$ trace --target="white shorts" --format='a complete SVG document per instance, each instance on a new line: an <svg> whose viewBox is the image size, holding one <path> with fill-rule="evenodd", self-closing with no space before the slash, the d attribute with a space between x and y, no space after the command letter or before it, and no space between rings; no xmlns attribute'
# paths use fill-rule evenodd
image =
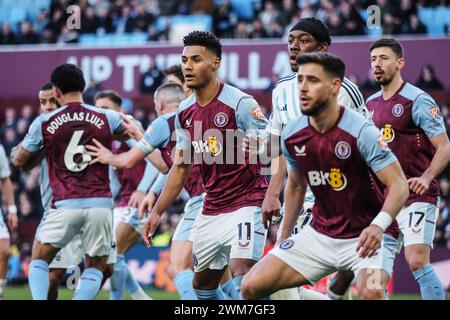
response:
<svg viewBox="0 0 450 320"><path fill-rule="evenodd" d="M396 245L392 247L392 241L382 240L381 249L374 257L361 259L355 251L360 238L340 239L331 238L316 231L308 224L301 232L284 241L269 252L279 258L307 279L313 285L324 277L337 271L344 270L352 270L356 276L359 270L368 268L373 269L381 269L386 271L390 275L392 271ZM398 243L394 238L387 236L396 244ZM389 245L385 248L385 242Z"/></svg>
<svg viewBox="0 0 450 320"><path fill-rule="evenodd" d="M92 257L110 255L113 246L115 246L113 239L113 213L111 208L85 208L83 209L50 209L42 220L40 225L36 234L36 239L42 243L51 245L57 248L64 248L78 233L81 238L81 243L84 253Z"/></svg>
<svg viewBox="0 0 450 320"><path fill-rule="evenodd" d="M7 225L3 218L3 214L1 210L0 211L0 239L10 239L10 236Z"/></svg>
<svg viewBox="0 0 450 320"><path fill-rule="evenodd" d="M262 222L261 208L254 206L240 208L235 211L214 216L210 216L199 214L193 226L192 238L193 242L193 255L194 271L198 272L208 269L222 269L229 264L229 259L251 259L257 261L261 258L263 251L267 234Z"/></svg>
<svg viewBox="0 0 450 320"><path fill-rule="evenodd" d="M138 209L134 208L126 207L117 207L119 208L114 208L114 230L116 230L117 226L120 222L125 223L129 225L138 233L142 236L143 234L143 228L145 223L145 219L139 220L139 218Z"/></svg>
<svg viewBox="0 0 450 320"><path fill-rule="evenodd" d="M412 203L412 204L402 209L397 217L397 221L403 236L404 247L415 244L425 244L433 247L433 243L436 227L436 223L439 212L439 198L436 204L421 202Z"/></svg>

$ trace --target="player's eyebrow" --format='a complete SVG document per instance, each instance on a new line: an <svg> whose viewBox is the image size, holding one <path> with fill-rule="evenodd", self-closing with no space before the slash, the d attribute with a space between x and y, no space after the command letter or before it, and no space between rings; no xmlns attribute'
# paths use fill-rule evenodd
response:
<svg viewBox="0 0 450 320"><path fill-rule="evenodd" d="M182 58L189 59L189 58L193 59L197 58L201 58L201 55L197 54L193 55L188 55L190 56L186 55L182 55Z"/></svg>

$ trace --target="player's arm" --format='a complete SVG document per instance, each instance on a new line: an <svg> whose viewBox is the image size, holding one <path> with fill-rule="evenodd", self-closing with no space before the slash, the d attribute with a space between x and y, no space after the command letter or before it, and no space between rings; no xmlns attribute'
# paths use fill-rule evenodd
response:
<svg viewBox="0 0 450 320"><path fill-rule="evenodd" d="M299 171L295 170L288 170L288 177L284 192L285 200L285 214L283 218L284 220L279 241L283 241L291 236L293 228L294 228L303 205L307 186L307 182L305 177L301 175Z"/></svg>
<svg viewBox="0 0 450 320"><path fill-rule="evenodd" d="M360 257L370 257L374 255L379 248L383 234L392 223L409 196L409 190L405 175L396 157L388 147L386 143L376 127L371 124L366 124L362 129L358 138L358 147L363 158L378 178L388 189L388 194L380 211L368 227L363 230L359 238L359 242L356 249L359 253Z"/></svg>
<svg viewBox="0 0 450 320"><path fill-rule="evenodd" d="M24 171L26 171L34 162L39 160L39 162L42 160L40 152L42 152L43 142L41 127L42 122L41 117L37 117L30 126L29 130L23 141L19 144L11 155L11 161L13 165Z"/></svg>
<svg viewBox="0 0 450 320"><path fill-rule="evenodd" d="M133 208L139 208L140 204L143 202L147 192L157 177L159 172L158 170L150 161L146 160L146 165L144 173L140 182L136 189L131 196L129 201L127 205Z"/></svg>
<svg viewBox="0 0 450 320"><path fill-rule="evenodd" d="M279 217L281 206L280 197L280 193L285 179L286 173L286 164L284 156L282 155L271 160L271 179L262 204L262 214L263 224L267 229L269 224L273 219L273 217Z"/></svg>
<svg viewBox="0 0 450 320"><path fill-rule="evenodd" d="M450 159L450 143L447 135L443 117L434 100L428 95L422 93L413 104L413 119L416 125L420 127L425 133L436 150L430 165L423 173L420 177L414 177L409 179L408 182L411 190L417 194L422 195L426 193L430 184L442 171L448 164Z"/></svg>
<svg viewBox="0 0 450 320"><path fill-rule="evenodd" d="M7 203L8 207L8 214L7 218L8 224L12 231L16 231L18 224L17 212L17 208L14 201L13 186L10 177L5 177L1 179L2 189L2 191L4 195L5 201Z"/></svg>
<svg viewBox="0 0 450 320"><path fill-rule="evenodd" d="M46 150L47 149L43 148L36 153L30 156L29 156L27 161L26 162L25 159L16 159L19 155L19 150L22 154L21 157L23 158L24 154L22 153L20 143L19 145L13 148L10 155L11 161L13 164L17 161L18 162L22 162L20 167L18 166L21 170L25 172L29 171L35 167L39 165L46 156ZM23 163L22 163L24 160L25 162Z"/></svg>
<svg viewBox="0 0 450 320"><path fill-rule="evenodd" d="M157 198L161 193L163 189L167 179L167 174L164 174L160 173L152 185L149 191L141 202L138 209L139 219L141 219L145 216L147 212L151 211Z"/></svg>
<svg viewBox="0 0 450 320"><path fill-rule="evenodd" d="M168 172L168 167L162 158L161 154L159 150L152 150L151 154L148 155L139 148L138 147L134 147L127 151L119 154L113 154L109 149L102 145L99 141L94 138L93 141L94 145L86 145L85 147L89 154L95 158L89 163L92 164L99 162L103 164L108 164L113 166L117 168L123 168L128 169L133 167L140 161L146 158L159 170L162 172Z"/></svg>
<svg viewBox="0 0 450 320"><path fill-rule="evenodd" d="M0 172L1 188L5 201L8 206L8 219L7 217L8 224L13 232L17 227L18 222L17 215L17 208L15 204L14 198L13 187L10 178L10 173L11 175L9 164L4 148L0 144Z"/></svg>
<svg viewBox="0 0 450 320"><path fill-rule="evenodd" d="M436 150L435 155L434 155L429 167L425 170L421 177L417 177L411 178L408 181L411 190L417 194L422 195L428 190L430 184L444 169L448 164L450 160L450 143L448 137L446 133L442 133L429 139Z"/></svg>
<svg viewBox="0 0 450 320"><path fill-rule="evenodd" d="M182 190L189 176L191 166L192 165L183 160L185 151L177 149L176 152L176 161L169 171L165 185L161 194L154 206L148 219L144 227L144 241L147 246L151 246L153 235L159 225L161 216L169 206L176 198Z"/></svg>

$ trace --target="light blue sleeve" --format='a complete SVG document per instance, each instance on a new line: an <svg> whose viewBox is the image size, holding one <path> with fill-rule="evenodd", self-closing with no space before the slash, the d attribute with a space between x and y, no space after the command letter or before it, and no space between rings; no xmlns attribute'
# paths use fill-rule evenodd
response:
<svg viewBox="0 0 450 320"><path fill-rule="evenodd" d="M164 147L168 143L170 139L170 130L168 122L163 117L159 117L152 122L152 123L147 129L145 133L143 138L136 144L136 147L146 154L150 153L156 148Z"/></svg>
<svg viewBox="0 0 450 320"><path fill-rule="evenodd" d="M3 145L0 145L0 177L1 179L9 177L11 173L9 165L9 162L4 148Z"/></svg>
<svg viewBox="0 0 450 320"><path fill-rule="evenodd" d="M181 124L179 120L179 114L177 114L175 120L176 140L176 148L180 150L190 150L191 146L191 143L188 132L182 128Z"/></svg>
<svg viewBox="0 0 450 320"><path fill-rule="evenodd" d="M167 179L167 174L164 174L160 173L151 188L150 191L156 194L156 195L160 195L162 191L164 186Z"/></svg>
<svg viewBox="0 0 450 320"><path fill-rule="evenodd" d="M287 161L288 169L288 171L299 171L299 167L294 158L289 152L286 147L285 142L285 137L282 133L281 142L281 149L284 156Z"/></svg>
<svg viewBox="0 0 450 320"><path fill-rule="evenodd" d="M137 142L135 139L127 139L129 140L125 140L127 141L125 142L130 149L136 146Z"/></svg>
<svg viewBox="0 0 450 320"><path fill-rule="evenodd" d="M112 194L112 198L114 199L118 196L119 196L121 188L121 185L116 173L116 169L112 168L114 167L110 165L109 168L110 187Z"/></svg>
<svg viewBox="0 0 450 320"><path fill-rule="evenodd" d="M157 177L159 172L157 168L153 166L151 162L146 159L146 167L142 178L137 188L138 191L143 191L141 192L147 193L151 186L154 182Z"/></svg>
<svg viewBox="0 0 450 320"><path fill-rule="evenodd" d="M21 145L23 148L32 153L39 151L42 147L43 146L42 125L42 116L38 116L32 123Z"/></svg>
<svg viewBox="0 0 450 320"><path fill-rule="evenodd" d="M270 133L270 122L263 114L258 104L255 99L250 96L243 96L239 102L236 111L236 119L238 128L247 133L250 132L260 137L267 137Z"/></svg>
<svg viewBox="0 0 450 320"><path fill-rule="evenodd" d="M438 106L431 96L427 94L420 94L416 99L413 104L412 111L412 115L414 123L422 129L429 138L433 137L446 132L446 130L443 117Z"/></svg>
<svg viewBox="0 0 450 320"><path fill-rule="evenodd" d="M364 125L359 134L357 141L357 145L361 155L367 164L375 173L383 169L398 160L394 154L389 148L383 138L380 131L376 126L369 122Z"/></svg>
<svg viewBox="0 0 450 320"><path fill-rule="evenodd" d="M105 112L106 117L107 117L110 128L112 134L117 133L119 134L123 132L125 130L124 129L121 123L122 123L122 119L118 112L111 110L104 110Z"/></svg>

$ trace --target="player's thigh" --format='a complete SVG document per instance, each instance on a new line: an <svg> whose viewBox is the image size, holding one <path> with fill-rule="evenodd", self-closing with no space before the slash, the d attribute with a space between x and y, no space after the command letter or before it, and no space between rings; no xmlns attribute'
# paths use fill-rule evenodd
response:
<svg viewBox="0 0 450 320"><path fill-rule="evenodd" d="M262 223L262 217L261 208L254 206L240 208L230 216L229 225L228 227L230 231L225 242L227 245L231 245L230 259L234 261L233 263L234 267L238 266L241 264L245 267L259 260L262 256L266 239L267 232ZM242 259L242 263L238 262Z"/></svg>
<svg viewBox="0 0 450 320"><path fill-rule="evenodd" d="M85 254L91 257L104 256L108 256L111 252L114 240L113 231L113 212L111 208L89 208L83 210L84 223L81 230L81 239L82 245L85 251Z"/></svg>
<svg viewBox="0 0 450 320"><path fill-rule="evenodd" d="M136 232L134 228L130 225L126 223L120 221L116 228L115 232L117 247L118 254L123 254L129 250L129 248L139 241L140 237L140 234Z"/></svg>
<svg viewBox="0 0 450 320"><path fill-rule="evenodd" d="M241 286L241 291L245 299L246 298L260 298L282 289L300 286L308 283L307 279L297 271L291 267L282 260L272 254L268 254L257 263L254 266L244 277Z"/></svg>
<svg viewBox="0 0 450 320"><path fill-rule="evenodd" d="M192 268L192 241L186 241L174 240L171 242L170 259L170 267L181 270L190 269Z"/></svg>
<svg viewBox="0 0 450 320"><path fill-rule="evenodd" d="M53 247L52 245L48 244L44 244L38 241L36 241L34 246L33 248L32 255L31 259L33 260L38 259L43 260L50 264L56 255L60 250L60 248Z"/></svg>
<svg viewBox="0 0 450 320"><path fill-rule="evenodd" d="M432 247L436 228L436 223L439 212L439 200L435 203L417 202L409 205L401 210L397 217L397 221L399 225L400 229L403 234L403 239L404 247L406 248L411 245L422 244Z"/></svg>
<svg viewBox="0 0 450 320"><path fill-rule="evenodd" d="M357 278L357 285L358 293L361 299L366 300L380 300L385 298L385 291L387 287L390 278L387 272L381 269L376 269L367 268L359 270Z"/></svg>
<svg viewBox="0 0 450 320"><path fill-rule="evenodd" d="M3 238L4 239L0 239L0 259L5 259L8 257L10 250L10 240L8 237L7 239Z"/></svg>
<svg viewBox="0 0 450 320"><path fill-rule="evenodd" d="M355 274L357 275L357 287L360 294L366 290L366 292L372 293L376 296L375 291L380 291L383 295L389 280L392 275L395 257L399 249L399 241L390 235L386 234L382 238L381 246L374 256L362 259Z"/></svg>

